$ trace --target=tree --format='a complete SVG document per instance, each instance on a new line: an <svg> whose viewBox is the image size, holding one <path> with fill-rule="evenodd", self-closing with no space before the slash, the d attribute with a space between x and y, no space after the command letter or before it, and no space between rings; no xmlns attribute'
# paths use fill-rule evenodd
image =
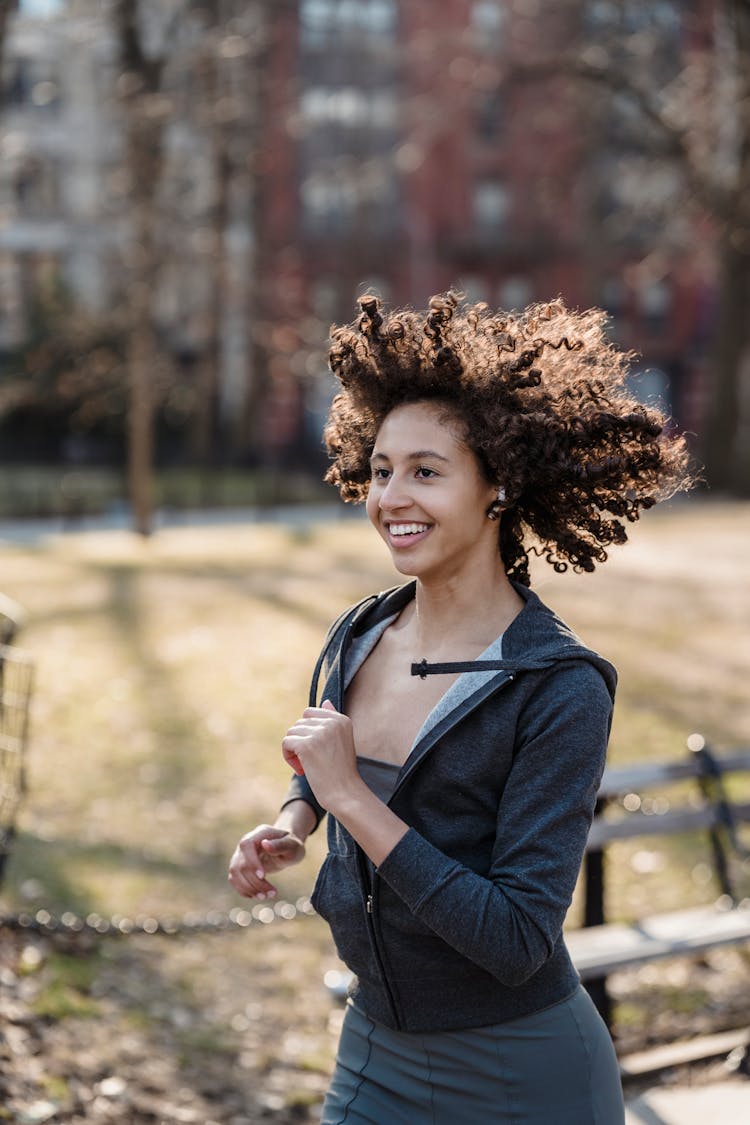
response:
<svg viewBox="0 0 750 1125"><path fill-rule="evenodd" d="M126 256L128 331L127 358L130 384L128 462L129 491L135 531L146 537L152 531L155 398L153 384L154 372L162 359L155 329L152 302L156 290L159 263L157 246L158 194L164 155L163 140L170 104L161 87L167 56L168 35L162 31L162 47L156 51L147 51L145 30L138 0L115 0L113 15L119 57L122 70L117 83L125 118L125 161L128 175L129 205L127 219L129 226Z"/></svg>
<svg viewBox="0 0 750 1125"><path fill-rule="evenodd" d="M137 0L116 0L113 10L121 70L117 86L124 112L125 154L128 188L124 211L128 229L126 306L129 312L130 409L129 414L129 482L135 529L146 536L152 530L154 433L161 388L166 391L175 376L162 373L169 360L160 333L173 336L173 345L180 350L180 330L186 331L196 358L191 386L186 378L183 397L192 415L193 454L205 465L213 455L219 425L220 379L227 343L227 309L238 309L249 266L238 270L236 250L233 262L228 238L238 216L247 224L252 192L249 153L253 140L254 107L250 105L262 28L261 5L231 0L177 0L168 7L169 17ZM186 267L203 281L203 294L191 325L159 325L155 309L164 261L175 271ZM190 171L194 171L205 202L181 210L178 186L169 177L169 139L179 132L189 139L189 151L182 150L183 164L176 177L191 196ZM190 161L201 153L195 169Z"/></svg>
<svg viewBox="0 0 750 1125"><path fill-rule="evenodd" d="M17 9L18 5L17 0L0 0L0 65L4 57L4 49L5 41L9 19Z"/></svg>
<svg viewBox="0 0 750 1125"><path fill-rule="evenodd" d="M714 241L719 296L708 415L701 441L706 480L713 488L750 496L750 445L744 436L750 423L750 149L750 0L707 0L691 6L668 3L645 5L636 0L613 0L597 3L572 0L569 10L569 42L553 52L540 49L513 65L506 78L537 81L564 73L596 96L588 98L590 110L611 126L614 120L631 150L653 165L675 170L677 189L661 200L663 229L668 231L670 216L693 207L709 219Z"/></svg>

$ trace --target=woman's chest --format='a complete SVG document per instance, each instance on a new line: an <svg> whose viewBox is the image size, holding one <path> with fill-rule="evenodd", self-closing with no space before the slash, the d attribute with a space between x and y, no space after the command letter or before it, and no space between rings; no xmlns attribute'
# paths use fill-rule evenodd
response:
<svg viewBox="0 0 750 1125"><path fill-rule="evenodd" d="M417 736L427 717L458 676L433 676L423 680L410 674L411 663L406 659L392 661L376 650L361 667L346 693L346 711L352 721L356 751L359 756L389 761L401 765L405 762Z"/></svg>

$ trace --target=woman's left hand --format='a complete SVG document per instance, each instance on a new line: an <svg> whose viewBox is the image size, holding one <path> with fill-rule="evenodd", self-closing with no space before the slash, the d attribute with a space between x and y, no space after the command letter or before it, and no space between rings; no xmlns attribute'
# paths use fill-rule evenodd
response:
<svg viewBox="0 0 750 1125"><path fill-rule="evenodd" d="M301 718L291 727L282 741L282 752L285 759L298 775L304 774L321 806L332 812L337 800L362 783L357 769L352 724L349 717L338 712L327 699L319 708L306 707Z"/></svg>

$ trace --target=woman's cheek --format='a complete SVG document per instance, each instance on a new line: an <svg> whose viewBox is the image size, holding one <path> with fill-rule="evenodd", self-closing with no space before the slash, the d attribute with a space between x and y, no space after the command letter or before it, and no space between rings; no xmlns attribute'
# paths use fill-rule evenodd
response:
<svg viewBox="0 0 750 1125"><path fill-rule="evenodd" d="M368 492L365 505L367 515L371 523L378 528L379 520L379 501L378 490L374 483L371 483Z"/></svg>

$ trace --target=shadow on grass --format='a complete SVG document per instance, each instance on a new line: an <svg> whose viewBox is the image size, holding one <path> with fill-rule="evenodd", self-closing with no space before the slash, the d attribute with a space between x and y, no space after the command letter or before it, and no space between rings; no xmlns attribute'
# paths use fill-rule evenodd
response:
<svg viewBox="0 0 750 1125"><path fill-rule="evenodd" d="M172 915L186 909L194 910L213 908L217 888L224 889L226 858L221 852L186 855L184 861L178 862L142 849L105 842L89 843L67 839L45 840L26 832L18 832L6 873L6 881L10 898L15 901L26 899L32 911L43 907L53 913L72 912L84 917L92 911L103 912L106 908L95 893L86 889L84 872L95 869L105 880L109 873L116 879L140 878L146 885L151 880L159 880L159 885L172 882L175 890L174 902L180 902L180 907L165 908L164 913ZM129 902L110 904L112 913L129 914L133 908L133 891L128 894ZM79 872L79 879L71 878L70 872Z"/></svg>

